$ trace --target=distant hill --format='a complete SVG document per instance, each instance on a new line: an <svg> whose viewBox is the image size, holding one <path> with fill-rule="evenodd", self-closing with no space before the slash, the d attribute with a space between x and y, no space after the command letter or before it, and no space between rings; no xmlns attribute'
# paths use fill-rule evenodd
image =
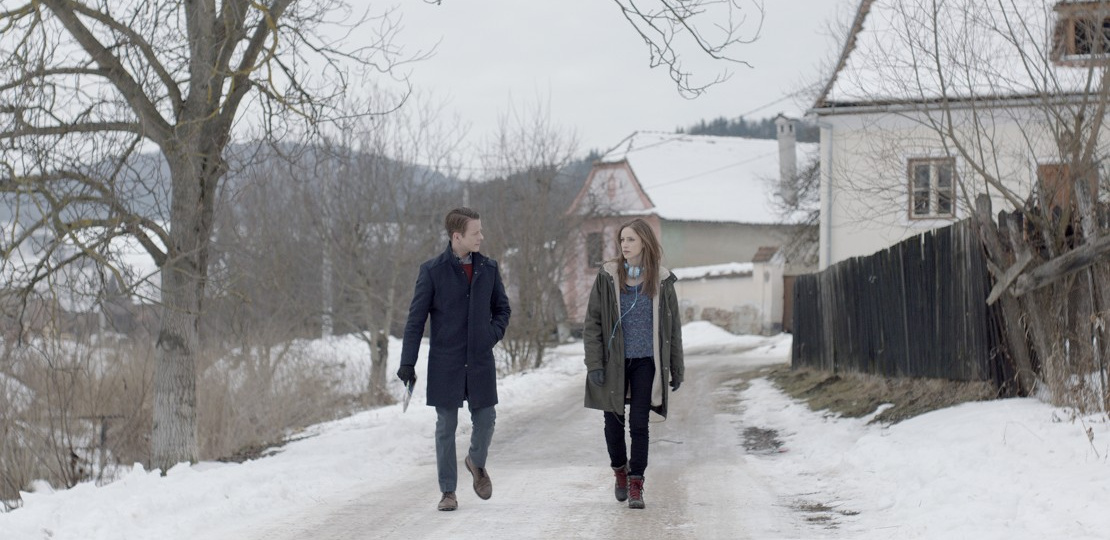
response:
<svg viewBox="0 0 1110 540"><path fill-rule="evenodd" d="M296 163L298 169L310 171L317 167L326 168L338 167L333 156L325 149L315 145L271 144L260 142L230 144L225 153L229 169L222 181L222 190L236 192L252 181L252 170L264 170L268 168L287 169L289 161ZM156 221L167 222L169 218L170 198L170 171L161 154L147 152L131 156L111 185L111 190L118 195L124 206L133 212ZM17 223L27 226L41 219L42 214L37 205L25 196L7 194L0 196L0 228ZM420 165L413 165L413 177L420 177L431 190L451 190L459 186L459 180L428 169ZM100 205L76 206L66 216L104 216L104 207ZM115 169L114 163L100 162L87 165L90 171ZM313 177L305 180L311 184Z"/></svg>
<svg viewBox="0 0 1110 540"><path fill-rule="evenodd" d="M773 117L750 121L742 117L731 119L723 117L719 117L709 121L702 120L696 124L685 128L678 128L675 132L696 135L706 135L740 137L745 137L761 139L776 139L776 128ZM818 127L799 122L797 126L797 142L819 142L819 132Z"/></svg>

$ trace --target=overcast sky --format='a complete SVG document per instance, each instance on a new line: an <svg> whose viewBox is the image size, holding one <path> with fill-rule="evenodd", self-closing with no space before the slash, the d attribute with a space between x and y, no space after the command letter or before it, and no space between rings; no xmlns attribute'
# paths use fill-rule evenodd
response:
<svg viewBox="0 0 1110 540"><path fill-rule="evenodd" d="M441 5L409 0L399 6L403 28L399 40L407 50L428 49L439 43L434 57L411 66L411 80L415 87L449 103L450 110L470 125L470 142L477 145L495 132L499 121L513 105L519 110L534 111L539 103L549 110L552 122L577 138L581 155L590 149L608 149L636 130L670 130L721 116L758 119L782 113L799 116L809 105L809 101L786 98L806 85L822 80L822 68L831 62L840 45L831 28L852 17L856 0L765 0L762 28L757 28L758 14L746 0L739 2L750 16L743 27L745 36L760 35L754 43L733 47L730 56L748 61L753 67L689 56L689 65L700 80L710 80L725 70L732 71L731 79L693 100L682 97L664 68L649 68L649 51L612 0L443 0Z"/></svg>

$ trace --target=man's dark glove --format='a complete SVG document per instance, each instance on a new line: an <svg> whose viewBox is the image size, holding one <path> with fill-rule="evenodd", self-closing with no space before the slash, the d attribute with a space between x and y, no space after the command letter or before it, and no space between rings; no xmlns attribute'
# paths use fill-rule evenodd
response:
<svg viewBox="0 0 1110 540"><path fill-rule="evenodd" d="M416 375L415 371L414 366L406 365L401 365L397 372L397 376L401 381L407 385L411 383L415 383L416 379Z"/></svg>
<svg viewBox="0 0 1110 540"><path fill-rule="evenodd" d="M593 384L600 387L605 385L605 374L603 369L597 369L589 371L588 376L588 380Z"/></svg>
<svg viewBox="0 0 1110 540"><path fill-rule="evenodd" d="M681 385L681 381L675 379L670 380L670 385L672 392L677 391Z"/></svg>

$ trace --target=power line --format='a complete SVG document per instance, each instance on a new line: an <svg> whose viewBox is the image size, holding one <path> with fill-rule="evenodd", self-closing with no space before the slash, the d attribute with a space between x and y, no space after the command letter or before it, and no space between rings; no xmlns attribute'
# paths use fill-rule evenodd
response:
<svg viewBox="0 0 1110 540"><path fill-rule="evenodd" d="M744 160L730 164L711 170L702 172L689 176L657 184L652 185L653 188L665 186L683 182L724 170L752 162L761 159L778 154L778 150L766 153Z"/></svg>
<svg viewBox="0 0 1110 540"><path fill-rule="evenodd" d="M739 115L739 117L745 117L779 103L798 96L805 92L805 90L799 90L785 95L775 100Z"/></svg>

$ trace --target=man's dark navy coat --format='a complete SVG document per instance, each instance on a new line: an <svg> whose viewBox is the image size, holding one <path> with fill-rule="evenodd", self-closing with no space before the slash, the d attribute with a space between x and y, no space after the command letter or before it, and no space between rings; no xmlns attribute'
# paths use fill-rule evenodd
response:
<svg viewBox="0 0 1110 540"><path fill-rule="evenodd" d="M476 252L472 253L473 277L469 284L464 268L449 246L442 254L421 265L404 333L401 364L415 366L426 321L430 315L430 345L427 374L427 405L441 407L461 407L465 398L472 409L497 405L496 368L492 347L504 337L511 311L496 261Z"/></svg>

